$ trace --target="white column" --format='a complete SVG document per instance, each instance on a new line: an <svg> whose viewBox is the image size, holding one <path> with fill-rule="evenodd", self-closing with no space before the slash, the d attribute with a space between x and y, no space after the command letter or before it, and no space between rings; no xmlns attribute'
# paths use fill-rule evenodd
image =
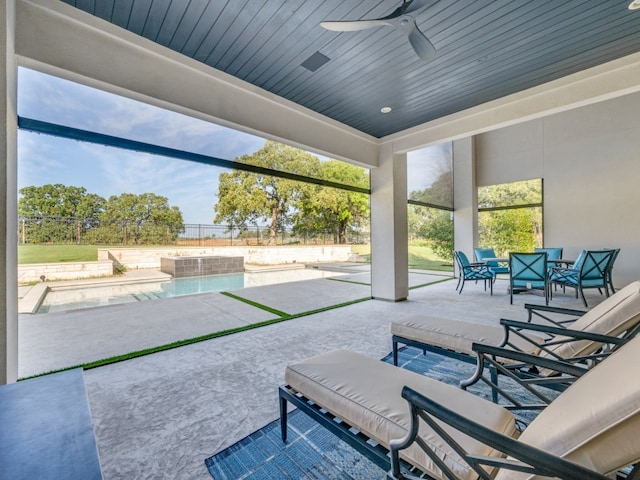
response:
<svg viewBox="0 0 640 480"><path fill-rule="evenodd" d="M477 194L475 166L474 137L470 137L454 141L453 146L454 192L454 249L463 251L472 259L474 245L477 245L478 236L477 221Z"/></svg>
<svg viewBox="0 0 640 480"><path fill-rule="evenodd" d="M0 299L0 384L16 382L18 370L17 270L17 118L16 114L17 98L17 69L15 53L15 0L5 0L0 3L0 69L4 74L0 76L0 155L3 159L0 163L0 234L4 244L0 257Z"/></svg>
<svg viewBox="0 0 640 480"><path fill-rule="evenodd" d="M406 300L408 293L408 237L407 214L407 169L406 154L393 154L389 146L380 149L379 166L371 170L371 239L372 251L371 260L372 298L390 301L399 301Z"/></svg>

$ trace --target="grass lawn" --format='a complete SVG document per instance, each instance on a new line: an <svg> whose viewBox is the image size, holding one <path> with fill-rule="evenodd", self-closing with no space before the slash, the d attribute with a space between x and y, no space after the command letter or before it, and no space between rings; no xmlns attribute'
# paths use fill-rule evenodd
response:
<svg viewBox="0 0 640 480"><path fill-rule="evenodd" d="M71 262L76 261L98 261L98 246L82 245L18 245L18 264L48 263Z"/></svg>
<svg viewBox="0 0 640 480"><path fill-rule="evenodd" d="M418 269L445 271L453 272L453 266L452 261L443 260L436 255L430 247L422 245L410 244L409 247L408 258L409 268Z"/></svg>
<svg viewBox="0 0 640 480"><path fill-rule="evenodd" d="M409 244L408 250L409 262L409 267L413 269L419 269L443 271L453 271L453 265L452 261L443 260L436 255L430 247L424 245L422 241L415 244ZM357 253L365 258L370 262L371 258L370 245L352 245L352 252Z"/></svg>
<svg viewBox="0 0 640 480"><path fill-rule="evenodd" d="M97 246L85 245L18 245L18 264L53 263L79 261L97 261ZM409 268L448 271L452 271L452 264L437 257L429 246L410 244L409 249ZM364 256L370 262L370 245L352 245L352 251Z"/></svg>

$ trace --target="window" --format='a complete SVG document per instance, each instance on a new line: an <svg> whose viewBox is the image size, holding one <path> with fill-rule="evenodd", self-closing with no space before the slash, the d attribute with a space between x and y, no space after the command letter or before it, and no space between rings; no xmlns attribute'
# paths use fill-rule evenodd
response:
<svg viewBox="0 0 640 480"><path fill-rule="evenodd" d="M409 266L412 268L441 269L449 270L451 266L453 245L453 194L452 143L448 142L408 153L407 159L408 195Z"/></svg>
<svg viewBox="0 0 640 480"><path fill-rule="evenodd" d="M479 248L494 248L496 254L500 257L506 256L510 252L531 252L537 247L541 247L543 238L542 223L543 183L541 179L530 180L482 187L478 187L478 216Z"/></svg>

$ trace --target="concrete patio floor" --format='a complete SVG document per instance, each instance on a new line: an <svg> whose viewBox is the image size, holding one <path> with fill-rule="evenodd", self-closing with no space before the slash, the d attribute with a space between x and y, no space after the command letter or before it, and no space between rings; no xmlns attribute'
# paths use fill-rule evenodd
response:
<svg viewBox="0 0 640 480"><path fill-rule="evenodd" d="M507 283L501 279L496 283L493 296L483 291L482 284L467 284L462 295L455 293L455 281L451 280L429 286L412 289L408 301L395 303L371 300L122 362L85 371L84 375L105 479L210 479L203 460L229 446L278 417L277 388L283 381L286 364L335 348L344 348L360 352L375 358L381 358L391 350L389 321L415 312L496 325L500 318L526 319L523 303L544 303L544 299L536 295L516 295L511 306L506 291ZM369 286L329 280L313 280L238 290L233 293L286 312L307 311L322 305L339 303L339 299L368 296ZM209 317L234 317L240 321L259 321L258 312L240 309L241 302L227 305L217 304L218 297L198 295L168 307L168 301L141 302L137 314L124 315L120 330L131 327L129 334L103 337L105 345L118 345L152 332L155 328L139 323L143 320L156 322L163 312L178 312L184 318L194 317L194 312L210 312ZM554 296L553 305L582 309L581 302L568 293ZM73 334L70 326L65 349L83 351L86 336ZM590 306L594 306L604 298L595 291L587 293ZM412 275L412 284L420 284L430 276L416 277ZM431 280L443 278L435 274ZM160 331L167 325L159 323Z"/></svg>

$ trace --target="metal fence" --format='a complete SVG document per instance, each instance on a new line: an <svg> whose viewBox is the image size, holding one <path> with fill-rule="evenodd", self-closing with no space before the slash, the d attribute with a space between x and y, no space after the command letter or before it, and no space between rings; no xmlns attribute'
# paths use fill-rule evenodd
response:
<svg viewBox="0 0 640 480"><path fill-rule="evenodd" d="M221 225L202 224L164 225L151 222L136 224L117 222L107 222L91 219L57 217L20 217L18 223L18 236L20 244L51 244L118 245L166 245L189 246L214 246L247 245L259 246L270 245L271 233L269 227L259 226L242 229ZM337 231L323 230L303 230L282 229L277 231L272 244L279 245L328 245L341 243ZM370 240L370 231L349 229L346 234L346 244L368 244Z"/></svg>

